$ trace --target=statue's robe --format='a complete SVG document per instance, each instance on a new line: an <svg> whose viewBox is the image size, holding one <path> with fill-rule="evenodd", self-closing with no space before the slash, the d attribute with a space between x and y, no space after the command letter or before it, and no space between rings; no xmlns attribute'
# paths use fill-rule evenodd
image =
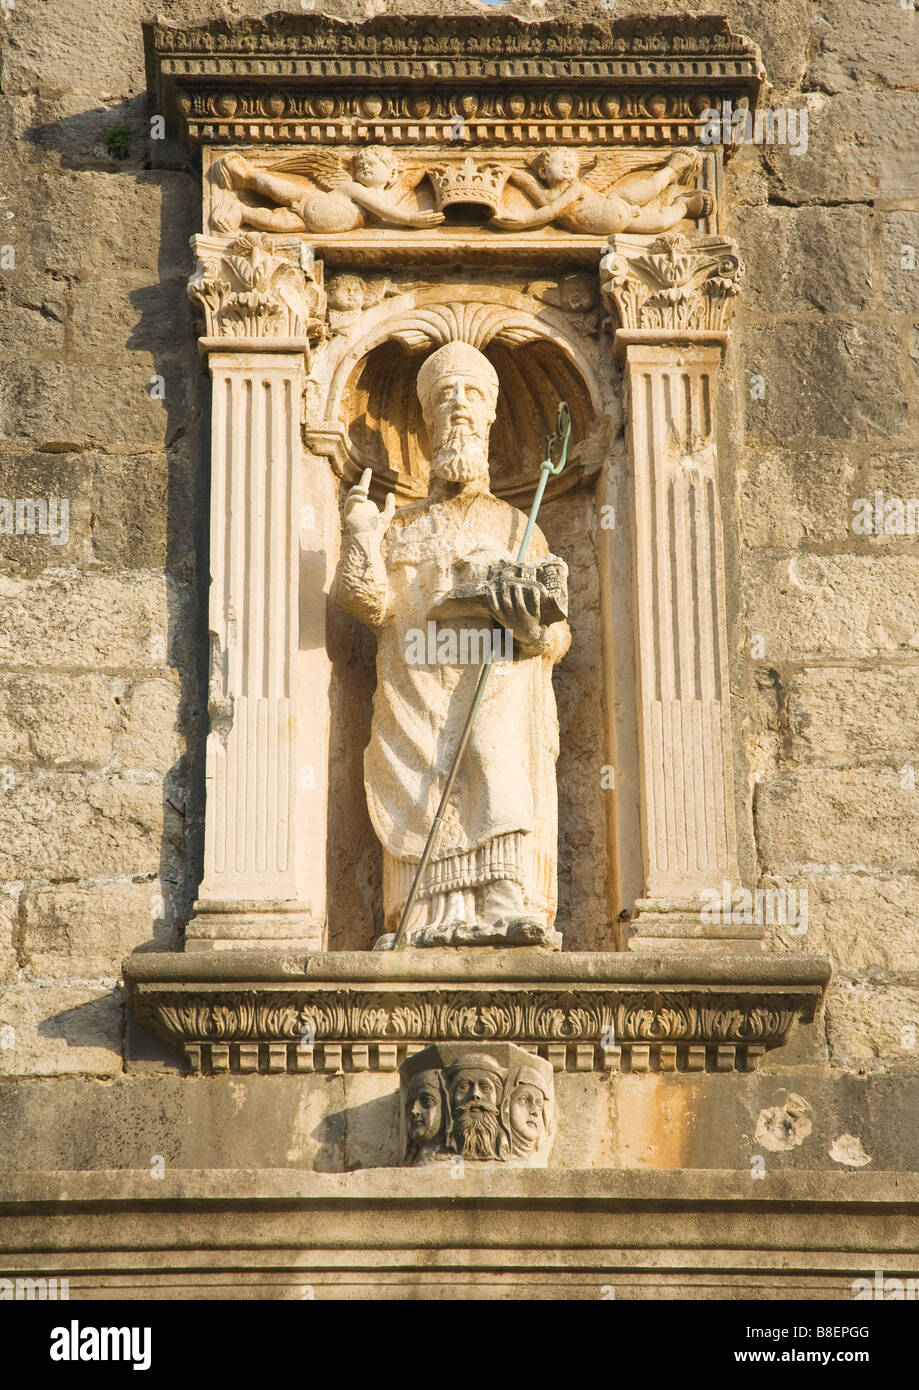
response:
<svg viewBox="0 0 919 1390"><path fill-rule="evenodd" d="M479 665L413 664L405 658L426 628L432 608L462 581L462 562L515 561L527 520L519 510L487 493L409 505L397 512L382 545L389 593L378 637L377 680L370 742L364 754L365 781L370 817L384 850L384 910L388 930L395 929L428 835L473 696ZM555 764L558 751L558 720L551 678L553 666L570 641L566 622L552 626L546 653L494 664L423 886L421 897L510 878L521 885L527 907L552 923L557 903L557 807ZM459 643L462 627L491 630L490 617L438 619L438 632L453 627ZM535 528L526 555L528 564L549 554L543 534Z"/></svg>

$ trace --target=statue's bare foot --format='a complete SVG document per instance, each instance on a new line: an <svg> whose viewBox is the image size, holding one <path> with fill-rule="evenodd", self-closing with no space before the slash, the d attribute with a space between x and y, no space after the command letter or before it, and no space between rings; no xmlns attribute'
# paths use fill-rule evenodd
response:
<svg viewBox="0 0 919 1390"><path fill-rule="evenodd" d="M715 203L713 195L707 191L701 191L686 197L686 216L693 219L699 219L709 216L714 210Z"/></svg>
<svg viewBox="0 0 919 1390"><path fill-rule="evenodd" d="M239 154L224 156L222 163L224 168L231 177L236 185L247 187L256 175L255 167L243 156Z"/></svg>

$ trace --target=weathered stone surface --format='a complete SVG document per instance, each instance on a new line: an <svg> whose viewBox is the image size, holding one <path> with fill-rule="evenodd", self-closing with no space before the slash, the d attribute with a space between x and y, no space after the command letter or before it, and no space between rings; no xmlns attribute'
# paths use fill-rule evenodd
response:
<svg viewBox="0 0 919 1390"><path fill-rule="evenodd" d="M750 546L789 549L805 541L812 543L842 542L850 537L851 511L845 503L855 494L856 463L840 448L825 451L749 448L744 451L738 477L741 487L741 522L744 541Z"/></svg>
<svg viewBox="0 0 919 1390"><path fill-rule="evenodd" d="M832 93L848 88L863 88L873 82L888 88L911 89L915 79L915 63L911 60L917 38L915 10L911 4L907 6L887 0L860 0L858 7L853 7L844 0L823 0L810 22L814 55L807 72L807 85Z"/></svg>
<svg viewBox="0 0 919 1390"><path fill-rule="evenodd" d="M160 869L164 823L163 792L160 784L66 774L35 774L18 780L0 796L0 878L78 879L89 874L155 873Z"/></svg>
<svg viewBox="0 0 919 1390"><path fill-rule="evenodd" d="M168 434L167 407L180 409L186 400L185 371L155 361L150 354L137 353L118 366L61 361L28 363L8 361L0 367L0 437L12 440L25 438L34 441L40 448L65 451L105 443L123 451L161 447Z"/></svg>
<svg viewBox="0 0 919 1390"><path fill-rule="evenodd" d="M163 679L138 681L129 688L121 699L122 726L115 738L115 757L122 768L164 773L170 770L182 753L183 745L176 730L179 693L176 683Z"/></svg>
<svg viewBox="0 0 919 1390"><path fill-rule="evenodd" d="M75 288L73 302L73 333L81 351L126 351L158 354L182 352L188 357L195 351L191 310L184 284L171 281L160 283L151 282L151 278L128 274L78 284Z"/></svg>
<svg viewBox="0 0 919 1390"><path fill-rule="evenodd" d="M827 1028L832 1064L859 1072L896 1066L915 1070L919 1051L919 989L914 985L838 979L830 986L826 1008Z"/></svg>
<svg viewBox="0 0 919 1390"><path fill-rule="evenodd" d="M124 671L136 673L161 669L175 657L175 640L169 650L171 619L178 616L182 599L163 576L151 573L87 574L64 571L41 576L29 583L17 578L0 577L0 658L8 667Z"/></svg>
<svg viewBox="0 0 919 1390"><path fill-rule="evenodd" d="M889 313L915 314L919 308L919 211L891 211L883 214L881 223L880 258L881 281L880 294L884 309Z"/></svg>
<svg viewBox="0 0 919 1390"><path fill-rule="evenodd" d="M786 925L767 926L767 941L772 949L811 952L827 957L835 971L854 973L878 968L894 972L919 972L919 935L915 929L919 914L919 877L912 873L870 874L835 873L828 875L810 874L793 879L769 877L768 886L807 893L807 931L795 933Z"/></svg>
<svg viewBox="0 0 919 1390"><path fill-rule="evenodd" d="M919 579L919 559L912 555L881 556L785 554L779 557L750 553L745 565L746 621L749 638L762 637L761 654L766 661L805 660L811 657L830 658L910 656L919 649L919 610L915 601Z"/></svg>
<svg viewBox="0 0 919 1390"><path fill-rule="evenodd" d="M746 269L743 298L744 308L771 315L812 311L849 314L866 307L872 294L869 252L871 214L864 208L770 207L738 209L734 218L735 233L742 247Z"/></svg>
<svg viewBox="0 0 919 1390"><path fill-rule="evenodd" d="M904 766L919 758L919 666L898 666L888 670L817 669L799 672L791 683L788 695L790 719L795 739L795 754L802 760L843 764L882 758L898 759Z"/></svg>
<svg viewBox="0 0 919 1390"><path fill-rule="evenodd" d="M753 373L764 378L764 396L747 401L747 428L753 436L781 444L794 437L822 437L830 439L859 439L900 434L907 428L908 414L907 399L900 373L900 343L896 330L874 324L834 322L758 325L756 333L744 335L744 370L747 380Z"/></svg>
<svg viewBox="0 0 919 1390"><path fill-rule="evenodd" d="M919 152L913 135L919 115L919 93L862 88L830 97L817 93L791 99L788 104L809 110L808 150L796 155L789 146L773 145L769 151L769 164L774 177L772 183L775 194L795 202L867 202L876 199L913 199L919 179Z"/></svg>
<svg viewBox="0 0 919 1390"><path fill-rule="evenodd" d="M66 1075L76 1073L99 1076L115 1076L122 1071L121 1042L123 1001L120 992L100 985L73 987L28 985L6 987L0 993L0 1023L13 1031L3 1035L13 1045L0 1048L0 1074L6 1077ZM43 1129L47 1132L47 1117Z"/></svg>
<svg viewBox="0 0 919 1390"><path fill-rule="evenodd" d="M67 295L62 285L51 277L26 272L14 276L5 271L0 280L0 353L14 355L22 350L22 344L29 344L32 351L52 351L63 347L65 318L68 311ZM4 242L5 230L0 222L0 243Z"/></svg>
<svg viewBox="0 0 919 1390"><path fill-rule="evenodd" d="M81 676L8 676L0 678L0 759L5 761L50 763L60 766L81 765L99 768L110 760L112 753L112 733L116 718L116 703L110 684L101 677L92 674Z"/></svg>
<svg viewBox="0 0 919 1390"><path fill-rule="evenodd" d="M123 880L89 884L68 884L24 890L21 901L21 948L29 974L40 977L120 977L123 956L155 939L167 950L171 942L170 906L157 881L138 882Z"/></svg>
<svg viewBox="0 0 919 1390"><path fill-rule="evenodd" d="M14 887L0 892L0 982L14 979L18 965L18 959L16 947L19 927L19 907L18 892Z"/></svg>
<svg viewBox="0 0 919 1390"><path fill-rule="evenodd" d="M898 772L886 768L875 770L813 771L781 776L758 785L755 803L755 825L760 852L767 871L786 871L794 866L829 864L854 867L870 864L880 867L919 869L919 844L915 835L919 805L919 789L903 787Z"/></svg>

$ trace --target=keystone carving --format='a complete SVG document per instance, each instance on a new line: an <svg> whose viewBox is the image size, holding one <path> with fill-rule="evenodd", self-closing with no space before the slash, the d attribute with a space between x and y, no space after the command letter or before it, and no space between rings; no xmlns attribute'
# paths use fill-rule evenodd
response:
<svg viewBox="0 0 919 1390"><path fill-rule="evenodd" d="M471 1162L500 1162L512 1167L546 1167L555 1127L554 1077L551 1063L512 1044L498 1044L485 1049L430 1046L415 1054L400 1066L400 1104L403 1128L403 1166L428 1165L458 1157Z"/></svg>

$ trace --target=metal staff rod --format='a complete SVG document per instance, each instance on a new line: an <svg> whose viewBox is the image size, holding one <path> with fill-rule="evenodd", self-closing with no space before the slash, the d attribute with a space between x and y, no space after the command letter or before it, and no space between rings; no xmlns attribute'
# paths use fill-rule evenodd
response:
<svg viewBox="0 0 919 1390"><path fill-rule="evenodd" d="M407 927L419 891L429 864L446 809L479 708L483 698L493 662L493 648L489 650L481 666L476 688L465 722L460 740L451 764L440 800L401 918L391 949L395 951L403 949L407 943ZM558 476L565 466L571 427L570 411L566 402L559 402L555 433L547 437L547 456L540 465L540 477L517 557L516 563L521 564L525 559L549 476ZM560 441L560 456L557 465L552 462L552 450Z"/></svg>

